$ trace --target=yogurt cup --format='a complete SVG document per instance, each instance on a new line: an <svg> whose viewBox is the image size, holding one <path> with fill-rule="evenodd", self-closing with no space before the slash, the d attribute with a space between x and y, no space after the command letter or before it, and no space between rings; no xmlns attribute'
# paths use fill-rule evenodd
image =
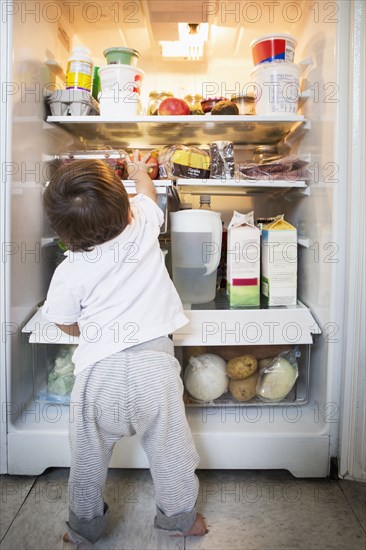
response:
<svg viewBox="0 0 366 550"><path fill-rule="evenodd" d="M265 35L253 40L250 44L252 51L253 61L255 65L273 62L293 62L295 50L297 43L296 39L292 36L287 34L280 33L276 34Z"/></svg>
<svg viewBox="0 0 366 550"><path fill-rule="evenodd" d="M252 80L256 83L255 96L255 109L257 115L296 114L298 107L298 101L300 93L299 81L300 77L300 69L296 64L284 62L282 63L266 63L256 66L251 73Z"/></svg>

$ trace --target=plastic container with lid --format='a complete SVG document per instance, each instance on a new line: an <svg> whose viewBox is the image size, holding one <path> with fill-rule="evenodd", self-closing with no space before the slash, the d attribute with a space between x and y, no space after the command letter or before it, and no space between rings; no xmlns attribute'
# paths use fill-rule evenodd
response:
<svg viewBox="0 0 366 550"><path fill-rule="evenodd" d="M255 65L274 62L293 62L295 50L297 43L296 39L292 35L281 33L271 34L262 36L252 41L250 44L252 51L253 61Z"/></svg>
<svg viewBox="0 0 366 550"><path fill-rule="evenodd" d="M257 115L296 114L298 107L298 101L300 93L299 83L300 75L300 69L296 64L283 62L284 63L266 63L256 66L251 73L251 76L256 85L255 96L255 107Z"/></svg>
<svg viewBox="0 0 366 550"><path fill-rule="evenodd" d="M134 92L140 94L140 90L145 73L140 69L129 65L119 64L111 64L100 68L99 71L102 92L104 92L108 89L117 94L123 93L127 91Z"/></svg>
<svg viewBox="0 0 366 550"><path fill-rule="evenodd" d="M91 93L92 89L93 67L93 60L89 57L90 51L86 48L79 46L73 48L72 54L67 60L66 83L66 89L74 89L85 90Z"/></svg>
<svg viewBox="0 0 366 550"><path fill-rule="evenodd" d="M164 99L174 97L173 93L169 91L159 90L155 90L150 92L149 97L147 110L147 114L150 115L158 115L158 110L161 103Z"/></svg>
<svg viewBox="0 0 366 550"><path fill-rule="evenodd" d="M103 54L106 59L108 64L123 64L133 66L137 66L140 56L139 51L125 47L112 47L104 50Z"/></svg>

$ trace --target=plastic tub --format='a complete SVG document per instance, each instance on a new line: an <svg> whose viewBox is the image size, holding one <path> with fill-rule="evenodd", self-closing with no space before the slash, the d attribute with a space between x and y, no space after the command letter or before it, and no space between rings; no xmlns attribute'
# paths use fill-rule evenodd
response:
<svg viewBox="0 0 366 550"><path fill-rule="evenodd" d="M99 68L99 74L102 92L109 89L113 92L117 93L127 91L139 93L145 73L140 69L128 65L120 64L112 64Z"/></svg>
<svg viewBox="0 0 366 550"><path fill-rule="evenodd" d="M113 91L104 91L99 94L100 115L106 117L136 116L139 112L140 108L139 99L139 94L135 92L126 91L118 93L114 93Z"/></svg>
<svg viewBox="0 0 366 550"><path fill-rule="evenodd" d="M292 63L274 63L259 65L255 67L251 73L251 77L256 84L255 97L255 109L257 115L290 114L296 114L298 107L298 101L300 93L299 84L300 70L298 66Z"/></svg>
<svg viewBox="0 0 366 550"><path fill-rule="evenodd" d="M140 53L136 50L124 47L112 47L104 50L103 54L106 59L108 64L122 64L136 67L140 57Z"/></svg>
<svg viewBox="0 0 366 550"><path fill-rule="evenodd" d="M264 35L252 41L250 44L252 51L253 61L255 65L272 62L288 62L292 63L294 59L294 54L297 43L296 39L290 35L280 33L278 34Z"/></svg>

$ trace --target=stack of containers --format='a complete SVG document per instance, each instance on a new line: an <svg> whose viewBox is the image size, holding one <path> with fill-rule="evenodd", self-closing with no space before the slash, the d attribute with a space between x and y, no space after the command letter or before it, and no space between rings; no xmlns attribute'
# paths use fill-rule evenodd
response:
<svg viewBox="0 0 366 550"><path fill-rule="evenodd" d="M137 64L140 56L138 51L129 48L121 47L107 48L103 53L107 61L107 65L100 68L98 72L100 80L101 92L99 95L100 111L102 116L133 116L139 113L139 105L141 85L145 74L142 70L137 68Z"/></svg>
<svg viewBox="0 0 366 550"><path fill-rule="evenodd" d="M252 41L250 45L255 66L251 74L253 81L256 85L255 100L257 115L267 115L296 114L298 108L299 88L300 70L298 66L293 63L295 50L297 42L294 37L287 34L274 34L260 37Z"/></svg>

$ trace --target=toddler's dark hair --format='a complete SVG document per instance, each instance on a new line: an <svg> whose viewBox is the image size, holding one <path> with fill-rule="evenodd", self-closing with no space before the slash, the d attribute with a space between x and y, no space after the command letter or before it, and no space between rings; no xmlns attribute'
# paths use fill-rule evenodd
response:
<svg viewBox="0 0 366 550"><path fill-rule="evenodd" d="M113 170L101 160L75 160L58 168L45 190L43 200L44 206L52 226L62 241L73 251L88 251L97 245L101 244L119 235L128 224L130 207L128 195L122 182Z"/></svg>

